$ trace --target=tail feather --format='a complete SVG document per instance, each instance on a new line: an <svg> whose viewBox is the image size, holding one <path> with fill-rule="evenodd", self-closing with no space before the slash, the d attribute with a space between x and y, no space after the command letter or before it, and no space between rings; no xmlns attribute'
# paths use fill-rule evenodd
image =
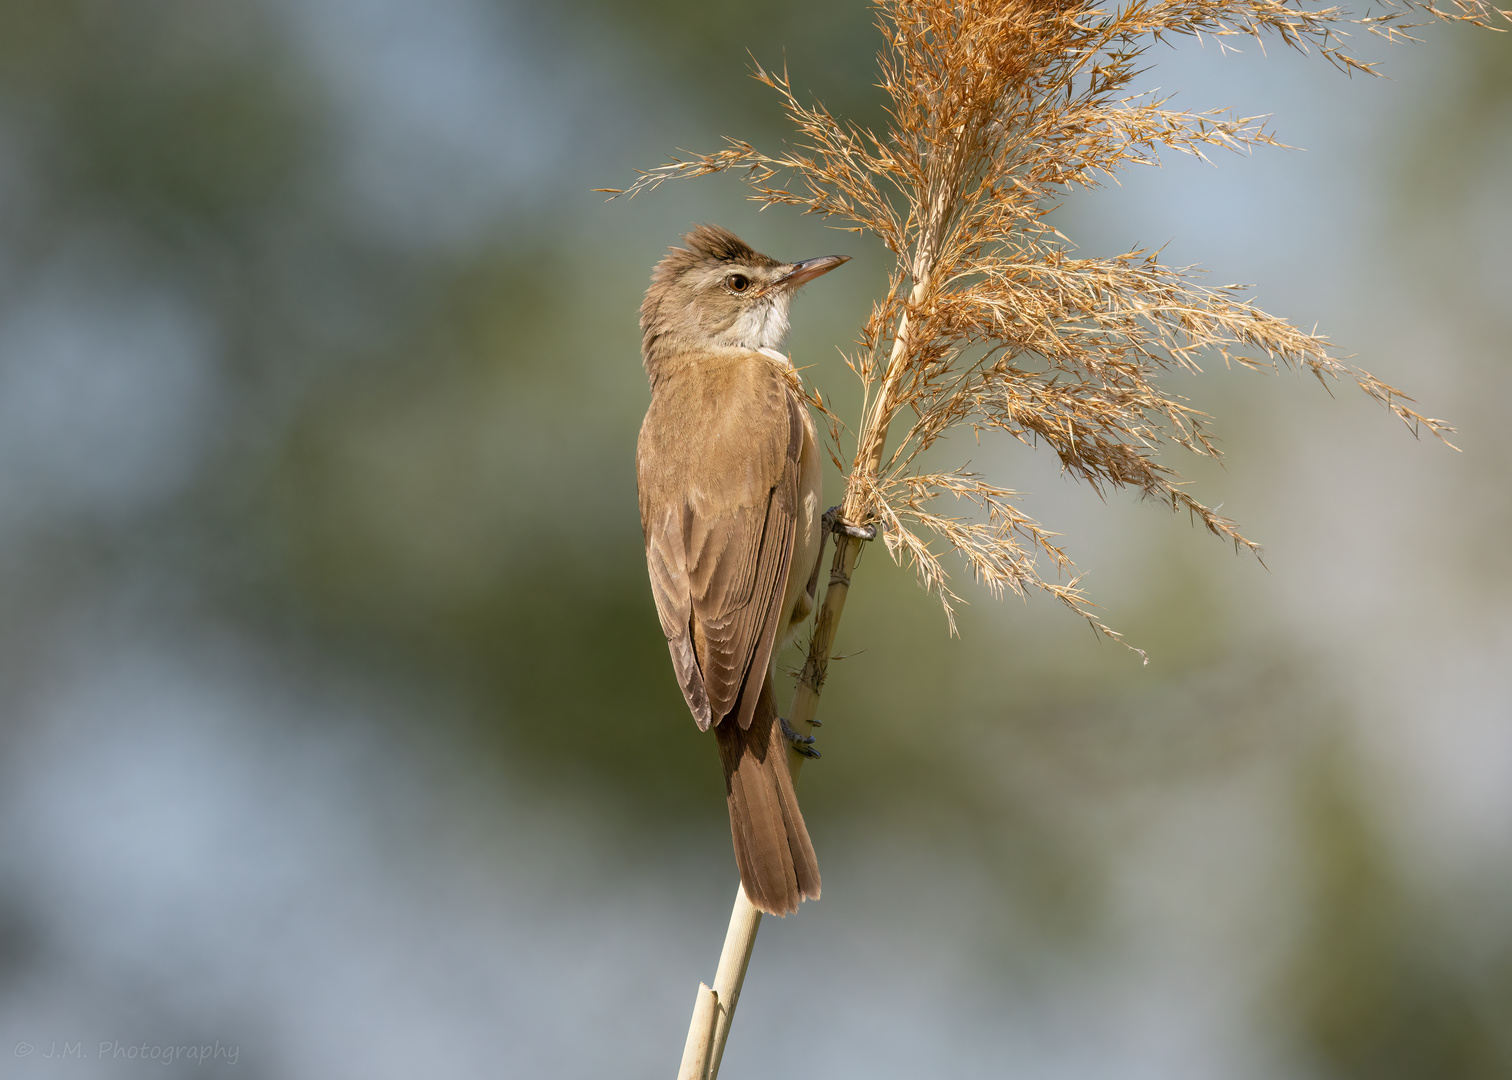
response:
<svg viewBox="0 0 1512 1080"><path fill-rule="evenodd" d="M735 722L736 710L716 724L715 731L724 770L735 855L746 895L757 909L779 916L796 912L801 900L820 897L820 879L817 860L798 805L789 769L787 741L777 720L770 673L765 678L749 729L741 730Z"/></svg>

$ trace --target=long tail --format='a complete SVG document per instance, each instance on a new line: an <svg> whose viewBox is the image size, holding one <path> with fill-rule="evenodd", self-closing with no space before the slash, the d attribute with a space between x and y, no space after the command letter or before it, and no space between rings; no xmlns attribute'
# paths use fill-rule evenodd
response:
<svg viewBox="0 0 1512 1080"><path fill-rule="evenodd" d="M767 673L749 729L741 730L736 722L737 709L714 726L724 771L734 848L744 890L751 903L762 911L779 916L798 911L800 900L820 898L820 879L817 860L797 802L788 763L788 745L777 719L771 676Z"/></svg>

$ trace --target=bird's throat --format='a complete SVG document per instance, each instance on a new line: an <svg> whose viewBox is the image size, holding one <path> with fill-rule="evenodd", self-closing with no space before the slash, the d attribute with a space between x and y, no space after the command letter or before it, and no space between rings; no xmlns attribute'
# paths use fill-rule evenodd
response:
<svg viewBox="0 0 1512 1080"><path fill-rule="evenodd" d="M769 349L777 350L786 338L789 329L788 310L791 299L790 295L771 295L743 310L726 333L721 335L722 343L750 348L757 351Z"/></svg>

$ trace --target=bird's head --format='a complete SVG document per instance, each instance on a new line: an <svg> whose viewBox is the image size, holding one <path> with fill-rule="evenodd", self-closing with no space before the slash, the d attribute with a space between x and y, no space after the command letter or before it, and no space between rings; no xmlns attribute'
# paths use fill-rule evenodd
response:
<svg viewBox="0 0 1512 1080"><path fill-rule="evenodd" d="M830 255L787 264L755 251L732 233L718 226L699 225L684 238L685 247L672 249L655 268L641 311L644 356L650 366L654 351L712 345L775 349L780 346L788 331L788 311L793 297L802 285L849 260L846 256Z"/></svg>

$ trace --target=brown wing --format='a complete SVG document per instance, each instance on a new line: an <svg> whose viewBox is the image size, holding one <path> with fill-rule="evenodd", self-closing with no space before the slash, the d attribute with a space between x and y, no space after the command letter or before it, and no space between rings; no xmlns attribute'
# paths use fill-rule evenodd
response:
<svg viewBox="0 0 1512 1080"><path fill-rule="evenodd" d="M748 728L759 695L741 693L750 674L763 679L778 631L795 533L803 417L786 384L763 358L748 355L735 363L694 367L658 387L642 428L637 460L642 520L653 592L677 674L688 704L701 730L727 717L739 702L738 724Z"/></svg>

